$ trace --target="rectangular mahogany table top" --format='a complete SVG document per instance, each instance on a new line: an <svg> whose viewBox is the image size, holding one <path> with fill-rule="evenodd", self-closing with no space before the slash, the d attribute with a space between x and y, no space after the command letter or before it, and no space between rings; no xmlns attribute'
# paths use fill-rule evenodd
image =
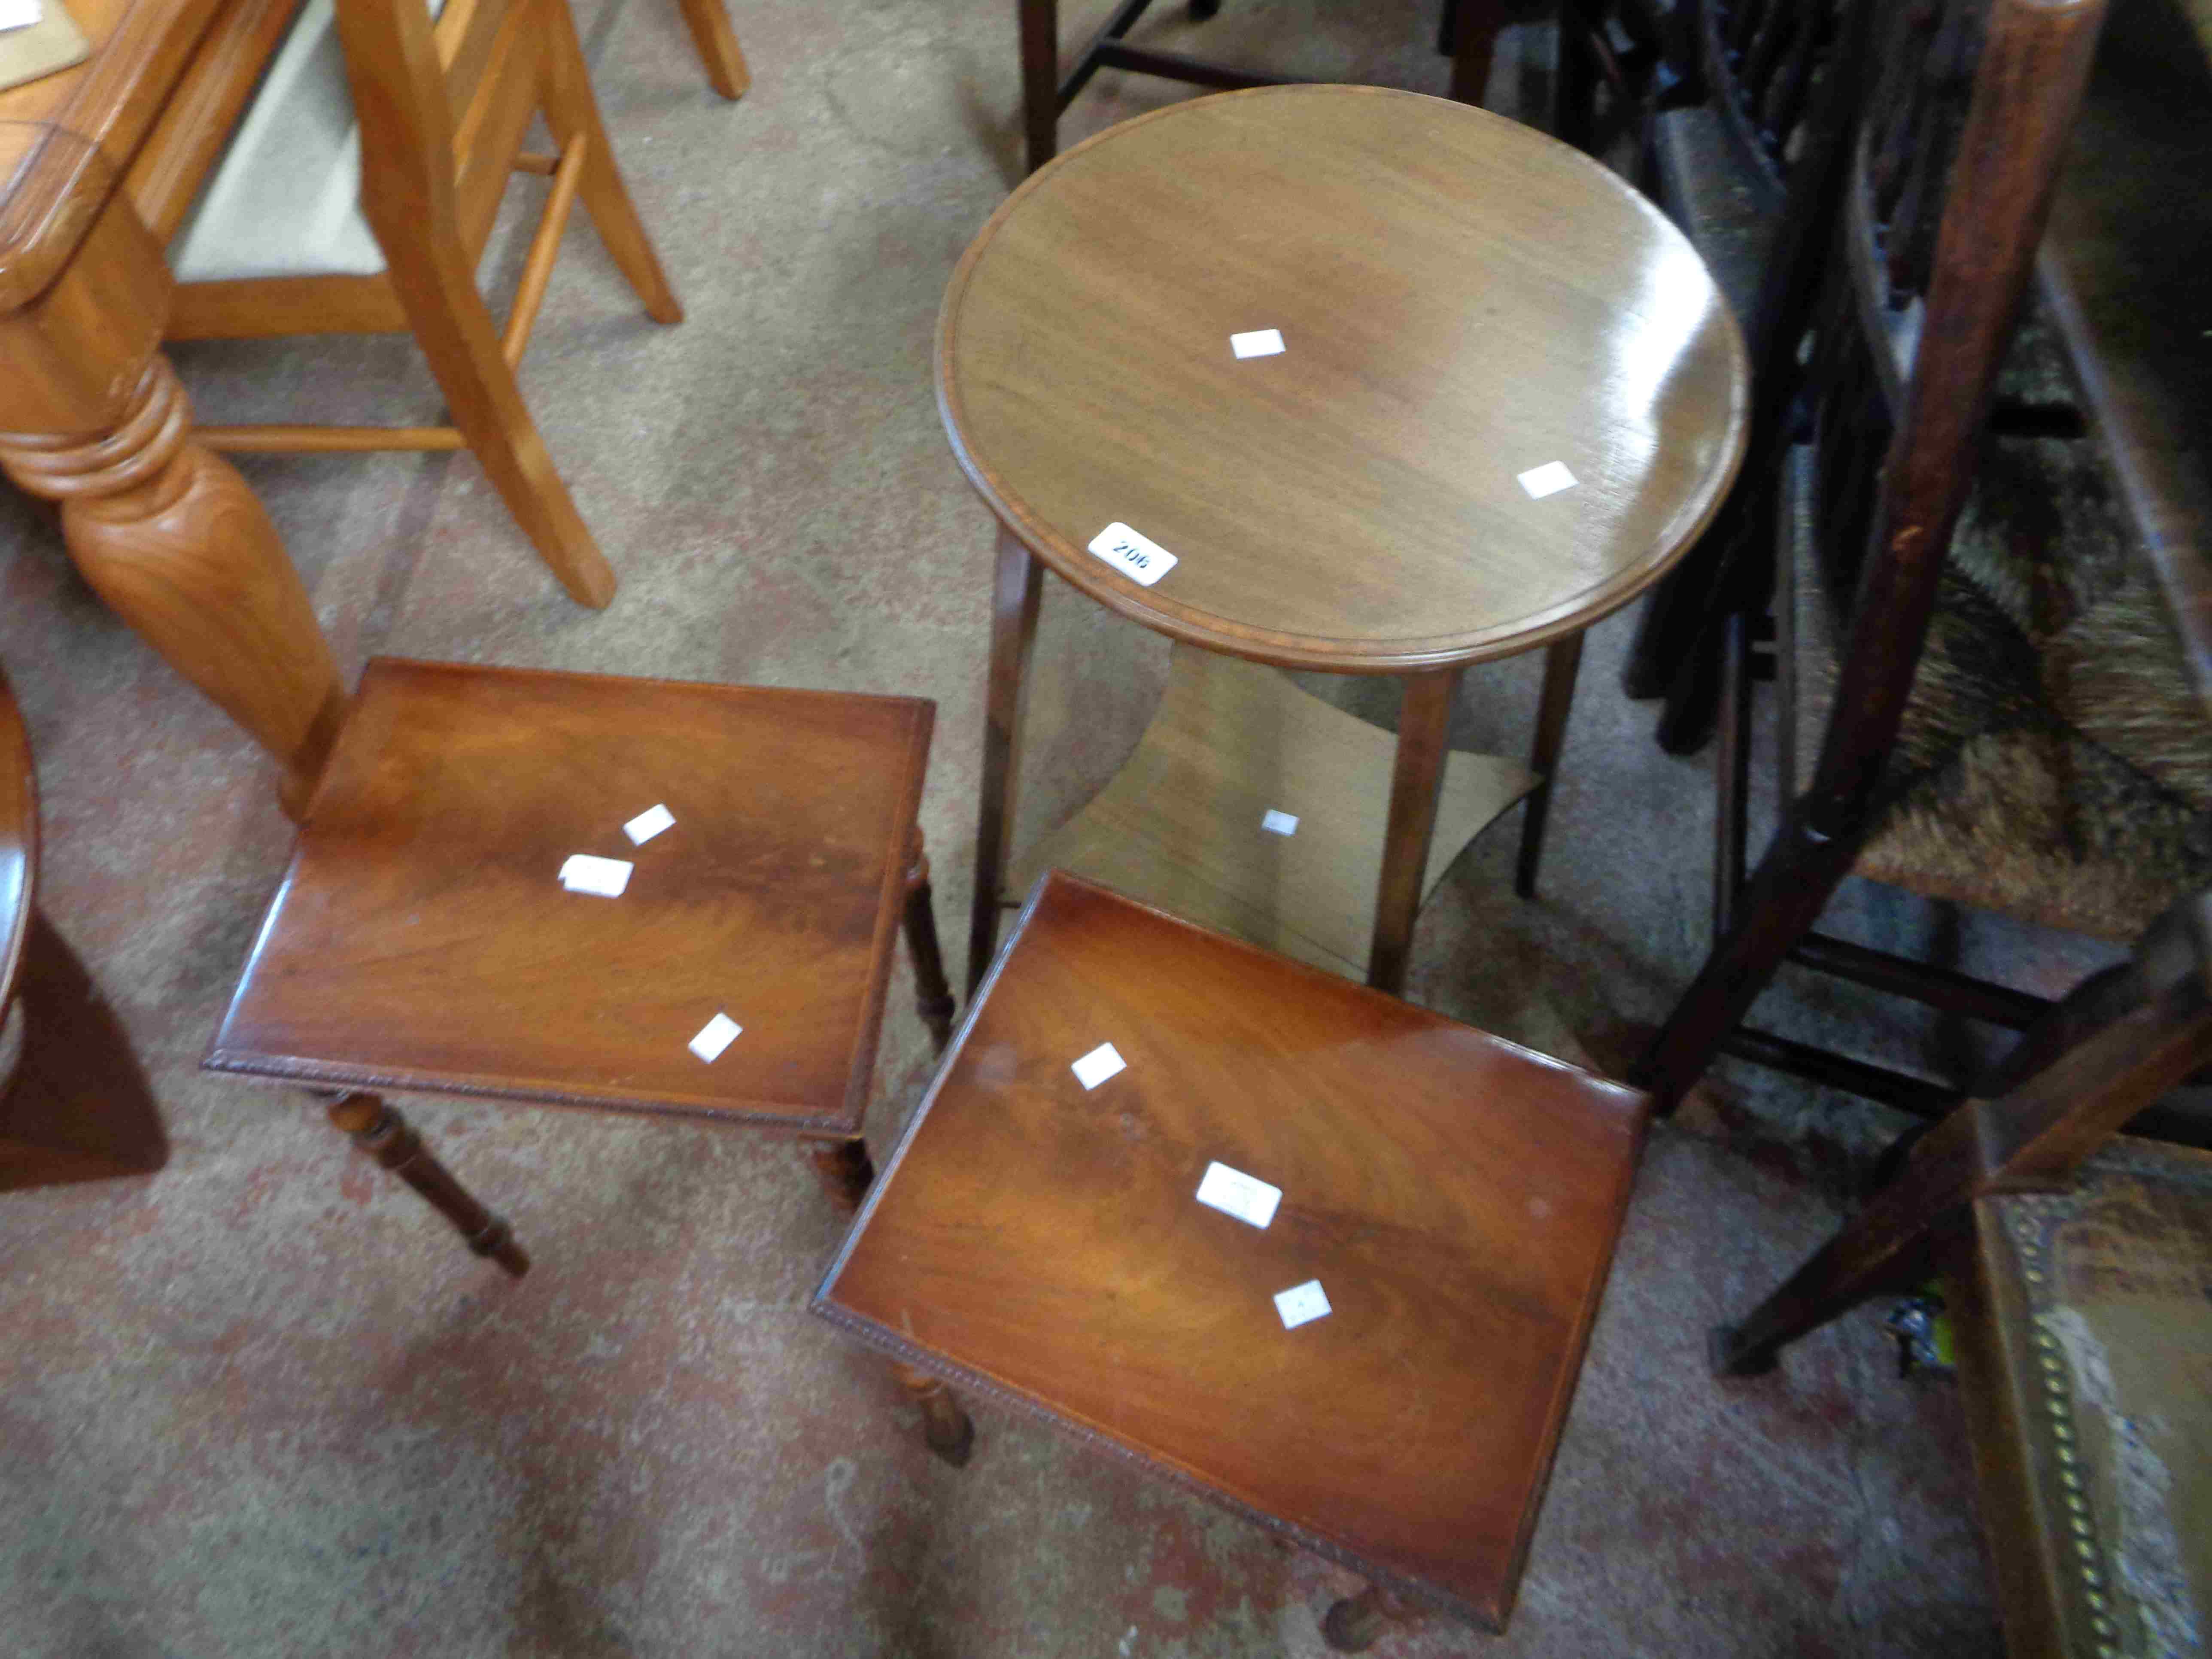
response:
<svg viewBox="0 0 2212 1659"><path fill-rule="evenodd" d="M1624 1211L1647 1112L1645 1097L1385 995L1200 929L1057 872L1041 881L925 1102L816 1297L816 1311L902 1358L1030 1407L1372 1576L1440 1600L1492 1628L1504 1622ZM1194 1200L1212 1161L1281 1188L1280 1208L1263 1231ZM1317 1278L1333 1311L1285 1329L1273 1297ZM1109 1042L1127 1068L1086 1091L1070 1064Z"/></svg>
<svg viewBox="0 0 2212 1659"><path fill-rule="evenodd" d="M211 1068L338 1085L380 1085L744 1120L845 1135L856 1130L865 1108L934 714L927 700L577 675L381 659L371 662L207 1065ZM558 874L575 853L634 862L626 892L613 899L567 891ZM711 1065L686 1045L720 1012L744 1030ZM634 848L622 826L658 803L674 814L674 827Z"/></svg>

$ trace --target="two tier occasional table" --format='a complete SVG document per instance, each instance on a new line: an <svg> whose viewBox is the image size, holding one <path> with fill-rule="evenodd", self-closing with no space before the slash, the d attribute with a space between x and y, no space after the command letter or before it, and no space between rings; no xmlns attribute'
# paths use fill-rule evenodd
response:
<svg viewBox="0 0 2212 1659"><path fill-rule="evenodd" d="M1549 651L1521 870L1528 889L1585 629L1657 580L1709 521L1740 463L1747 425L1746 355L1737 330L1697 253L1648 202L1581 153L1508 119L1447 100L1374 88L1298 85L1205 97L1112 128L1031 175L986 226L956 270L939 322L939 399L957 457L1000 522L969 983L980 981L996 943L1017 781L1020 709L1045 566L1110 609L1192 647L1279 667L1406 677L1364 971L1375 987L1401 990L1446 769L1446 726L1465 666L1543 646ZM1176 826L1158 862L1189 869L1193 844L1263 846L1249 807L1305 776L1299 757L1273 743L1245 744L1261 775L1217 791L1221 822ZM1127 887L1127 871L1090 872Z"/></svg>

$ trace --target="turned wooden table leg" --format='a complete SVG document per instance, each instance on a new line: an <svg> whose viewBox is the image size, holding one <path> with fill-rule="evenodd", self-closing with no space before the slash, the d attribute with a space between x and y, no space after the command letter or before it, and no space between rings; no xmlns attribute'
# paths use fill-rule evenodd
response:
<svg viewBox="0 0 2212 1659"><path fill-rule="evenodd" d="M972 1455L975 1437L972 1422L948 1386L940 1380L916 1368L894 1361L892 1370L909 1398L922 1412L925 1441L933 1453L953 1468L964 1468Z"/></svg>
<svg viewBox="0 0 2212 1659"><path fill-rule="evenodd" d="M283 767L282 799L295 817L304 806L343 714L343 690L307 593L264 511L234 469L190 440L191 412L184 392L157 345L172 285L160 250L119 194L112 198L51 282L15 307L0 271L0 470L26 491L60 504L65 545L87 580L137 635L250 733Z"/></svg>
<svg viewBox="0 0 2212 1659"><path fill-rule="evenodd" d="M1052 160L1056 153L1057 123L1060 106L1059 98L1057 0L1017 0L1026 172L1033 172Z"/></svg>
<svg viewBox="0 0 2212 1659"><path fill-rule="evenodd" d="M324 1097L330 1121L384 1167L418 1193L453 1224L476 1255L490 1258L512 1276L521 1277L531 1265L527 1254L514 1241L507 1222L483 1206L426 1150L416 1131L380 1097L365 1091L352 1091Z"/></svg>
<svg viewBox="0 0 2212 1659"><path fill-rule="evenodd" d="M1371 1584L1354 1596L1340 1600L1330 1607L1322 1624L1322 1634L1330 1647L1340 1651L1361 1651L1370 1647L1391 1626L1414 1621L1419 1617L1401 1601L1378 1585Z"/></svg>
<svg viewBox="0 0 2212 1659"><path fill-rule="evenodd" d="M925 1439L932 1451L955 1468L965 1467L972 1454L975 1436L972 1423L947 1384L921 1370L894 1361L890 1368L907 1395L922 1412ZM836 1207L847 1214L856 1212L874 1178L875 1170L863 1140L857 1139L829 1143L812 1150L812 1158L827 1194Z"/></svg>
<svg viewBox="0 0 2212 1659"><path fill-rule="evenodd" d="M1042 592L1042 572L1025 546L1010 532L1000 528L997 546L975 870L967 971L969 994L971 999L992 963L998 935L1000 891L1004 880L1018 793L1020 726L1029 659L1034 641Z"/></svg>
<svg viewBox="0 0 2212 1659"><path fill-rule="evenodd" d="M943 964L934 915L929 864L921 829L917 825L911 838L903 920L905 935L915 978L917 1013L931 1033L939 1054L949 1046L956 1004Z"/></svg>
<svg viewBox="0 0 2212 1659"><path fill-rule="evenodd" d="M1394 995L1402 994L1425 879L1447 752L1446 737L1462 671L1455 667L1408 678L1405 684L1370 954L1368 984Z"/></svg>

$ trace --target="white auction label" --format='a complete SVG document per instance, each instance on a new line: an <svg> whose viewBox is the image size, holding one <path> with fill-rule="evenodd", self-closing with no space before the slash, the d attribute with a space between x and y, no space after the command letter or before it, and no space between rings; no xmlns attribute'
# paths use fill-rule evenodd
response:
<svg viewBox="0 0 2212 1659"><path fill-rule="evenodd" d="M1260 1229L1267 1228L1273 1219L1282 1195L1279 1188L1218 1162L1210 1163L1195 1194L1197 1200Z"/></svg>
<svg viewBox="0 0 2212 1659"><path fill-rule="evenodd" d="M37 24L43 20L43 8L38 0L0 0L0 31L9 31Z"/></svg>
<svg viewBox="0 0 2212 1659"><path fill-rule="evenodd" d="M1091 1090L1126 1068L1126 1062L1109 1042L1101 1045L1071 1064L1071 1068L1085 1090Z"/></svg>
<svg viewBox="0 0 2212 1659"><path fill-rule="evenodd" d="M1261 826L1264 831L1284 836L1289 836L1296 834L1300 820L1297 816L1270 808L1263 816Z"/></svg>
<svg viewBox="0 0 2212 1659"><path fill-rule="evenodd" d="M1273 1298L1284 1327L1290 1329L1327 1316L1333 1311L1320 1281L1315 1279L1279 1292Z"/></svg>
<svg viewBox="0 0 2212 1659"><path fill-rule="evenodd" d="M1088 544L1088 550L1142 586L1152 586L1177 562L1176 556L1119 521L1110 524Z"/></svg>
<svg viewBox="0 0 2212 1659"><path fill-rule="evenodd" d="M564 862L560 872L560 880L568 890L611 897L623 895L634 866L630 862L586 854L574 854Z"/></svg>
<svg viewBox="0 0 2212 1659"><path fill-rule="evenodd" d="M625 834L634 845L642 845L672 826L677 821L665 804L656 804L623 825Z"/></svg>
<svg viewBox="0 0 2212 1659"><path fill-rule="evenodd" d="M1232 333L1230 341L1235 358L1242 359L1279 354L1286 349L1279 330L1271 329Z"/></svg>
<svg viewBox="0 0 2212 1659"><path fill-rule="evenodd" d="M1563 462L1553 461L1517 474L1517 481L1532 499L1540 499L1575 486L1579 482Z"/></svg>
<svg viewBox="0 0 2212 1659"><path fill-rule="evenodd" d="M686 1045L703 1062L713 1064L744 1029L725 1013L718 1012Z"/></svg>

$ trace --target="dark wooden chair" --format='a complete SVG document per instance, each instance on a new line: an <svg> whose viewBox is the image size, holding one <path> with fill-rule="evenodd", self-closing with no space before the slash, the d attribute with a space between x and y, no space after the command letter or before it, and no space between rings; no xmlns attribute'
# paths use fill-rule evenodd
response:
<svg viewBox="0 0 2212 1659"><path fill-rule="evenodd" d="M519 1275L528 1264L506 1226L457 1184L374 1089L409 1089L758 1126L811 1139L827 1190L849 1209L872 1173L861 1136L896 931L904 926L922 1017L942 1045L953 1006L940 962L916 819L934 708L917 699L616 678L378 659L370 664L205 1066L303 1084L326 1101L331 1120L433 1203L480 1253ZM576 854L630 865L617 897L577 889ZM632 844L653 808L673 815L672 825Z"/></svg>
<svg viewBox="0 0 2212 1659"><path fill-rule="evenodd" d="M2146 1141L2106 1145L2118 1127L2212 1059L2212 895L2178 902L2141 939L2129 962L2088 980L2032 1031L1986 1097L1966 1102L1930 1130L1863 1211L1741 1322L1714 1333L1713 1359L1723 1375L1771 1370L1784 1346L1868 1297L1913 1287L1942 1269L2008 1644L2014 1655L2186 1652L2173 1638L2212 1595L2212 1493L2203 1449L2212 1429L2212 1155Z"/></svg>
<svg viewBox="0 0 2212 1659"><path fill-rule="evenodd" d="M39 844L38 798L29 738L8 682L0 675L0 1191L153 1172L165 1164L168 1147L146 1079L117 1020L68 946L36 907Z"/></svg>
<svg viewBox="0 0 2212 1659"><path fill-rule="evenodd" d="M1117 0L1115 9L1077 54L1065 77L1059 71L1058 0L1018 0L1026 167L1031 173L1057 155L1059 118L1102 67L1224 90L1281 84L1294 78L1253 73L1188 56L1133 45L1126 38L1149 9L1152 0ZM1480 105L1488 80L1498 35L1508 20L1508 0L1443 0L1437 50L1454 59L1449 95L1456 101ZM1201 21L1218 15L1222 0L1185 0L1190 17Z"/></svg>
<svg viewBox="0 0 2212 1659"><path fill-rule="evenodd" d="M1337 1648L1364 1647L1407 1600L1499 1631L1505 1624L1634 1176L1648 1107L1635 1091L1054 871L1037 884L919 1112L815 1298L815 1311L902 1361L1018 1406L1369 1576L1371 1588L1330 1610L1323 1632Z"/></svg>
<svg viewBox="0 0 2212 1659"><path fill-rule="evenodd" d="M1637 1072L1664 1103L1676 1099L1721 1050L1929 1116L1957 1103L1960 1088L1739 1025L1784 958L2007 1030L2027 1030L2050 1007L2043 999L1814 931L1844 873L2069 930L2126 939L2177 896L2212 881L2212 750L2203 608L2180 593L2197 560L2134 550L2100 467L2126 471L2125 451L2084 441L2051 330L2014 330L2101 22L2101 5L2022 9L1993 7L1968 108L1944 112L1956 66L1942 20L1917 53L1894 44L1924 13L1874 14L1872 93L1841 149L1828 225L1796 245L1813 349L1762 385L1747 477L1775 479L1766 555L1742 538L1711 616L1723 625L1715 951ZM1770 587L1780 637L1783 823L1758 872L1744 882L1753 632ZM1770 359L1798 357L1798 332L1769 336ZM1814 441L1792 447L1801 421Z"/></svg>

